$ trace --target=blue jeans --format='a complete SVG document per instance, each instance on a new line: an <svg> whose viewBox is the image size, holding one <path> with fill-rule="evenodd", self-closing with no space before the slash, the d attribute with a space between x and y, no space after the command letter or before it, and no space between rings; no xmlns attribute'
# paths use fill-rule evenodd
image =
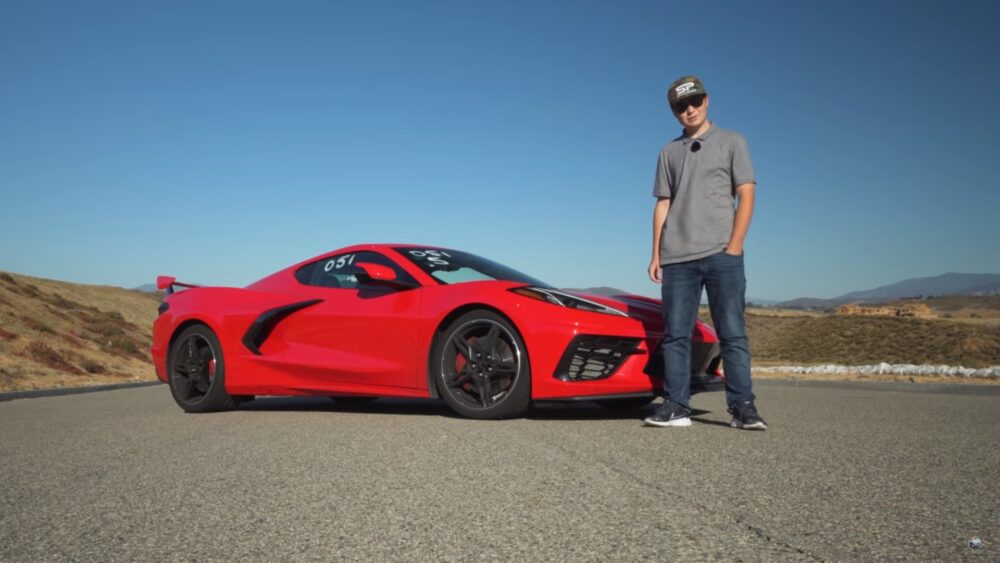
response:
<svg viewBox="0 0 1000 563"><path fill-rule="evenodd" d="M701 259L662 266L662 298L666 331L662 346L665 365L664 389L668 400L689 408L691 367L691 338L697 316L703 286L707 293L713 323L720 342L725 374L727 404L732 405L735 401L753 400L750 366L750 353L744 318L746 281L743 256L734 256L721 252Z"/></svg>

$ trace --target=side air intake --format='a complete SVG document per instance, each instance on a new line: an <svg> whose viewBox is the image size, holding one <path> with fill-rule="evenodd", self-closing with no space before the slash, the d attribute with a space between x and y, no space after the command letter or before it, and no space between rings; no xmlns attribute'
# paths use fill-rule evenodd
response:
<svg viewBox="0 0 1000 563"><path fill-rule="evenodd" d="M262 355L260 347L270 335L276 325L293 313L323 301L320 298L291 304L264 311L253 323L243 337L242 341L246 348L256 355Z"/></svg>
<svg viewBox="0 0 1000 563"><path fill-rule="evenodd" d="M569 344L559 363L554 376L562 381L589 381L603 379L611 376L630 355L646 353L638 347L643 339L634 338L593 335L577 335Z"/></svg>

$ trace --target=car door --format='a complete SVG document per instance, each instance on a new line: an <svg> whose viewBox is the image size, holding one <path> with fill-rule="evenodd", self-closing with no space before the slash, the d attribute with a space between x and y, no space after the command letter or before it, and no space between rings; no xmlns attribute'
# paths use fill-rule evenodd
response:
<svg viewBox="0 0 1000 563"><path fill-rule="evenodd" d="M285 362L317 387L335 389L339 386L350 392L362 392L361 386L376 388L417 388L419 347L423 345L417 338L419 320L421 292L415 279L388 258L376 252L362 251L329 257L305 267L313 269L299 279L307 279L303 294L320 302L301 311L284 330ZM418 287L405 288L386 284L360 283L357 275L363 272L358 264L364 262L388 266L395 271L398 280Z"/></svg>

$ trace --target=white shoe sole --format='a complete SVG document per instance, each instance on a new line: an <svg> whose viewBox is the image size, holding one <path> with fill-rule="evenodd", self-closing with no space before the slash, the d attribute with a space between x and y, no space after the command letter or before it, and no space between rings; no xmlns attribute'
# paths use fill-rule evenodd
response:
<svg viewBox="0 0 1000 563"><path fill-rule="evenodd" d="M749 430L767 430L767 426L765 423L761 422L750 424L745 424L738 420L734 418L729 425L733 428Z"/></svg>
<svg viewBox="0 0 1000 563"><path fill-rule="evenodd" d="M674 419L664 422L657 421L647 418L644 421L644 425L648 426L663 427L689 427L692 423L690 417L684 417L682 418Z"/></svg>

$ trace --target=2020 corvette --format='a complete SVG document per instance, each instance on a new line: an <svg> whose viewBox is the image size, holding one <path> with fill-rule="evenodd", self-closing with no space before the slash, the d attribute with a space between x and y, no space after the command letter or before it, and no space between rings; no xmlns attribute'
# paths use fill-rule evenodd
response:
<svg viewBox="0 0 1000 563"><path fill-rule="evenodd" d="M288 267L243 288L197 287L160 275L156 284L167 293L153 326L152 354L158 378L170 386L174 399L188 413L227 410L259 395L325 395L339 401L361 402L380 397L442 398L456 412L472 418L492 419L520 416L533 400L595 400L606 406L642 406L652 401L662 382L662 365L657 353L664 332L660 301L636 295L586 295L559 290L508 267L462 251L401 244L364 244L336 250ZM692 337L692 377L701 380L719 376L719 346L713 329L698 321Z"/></svg>

